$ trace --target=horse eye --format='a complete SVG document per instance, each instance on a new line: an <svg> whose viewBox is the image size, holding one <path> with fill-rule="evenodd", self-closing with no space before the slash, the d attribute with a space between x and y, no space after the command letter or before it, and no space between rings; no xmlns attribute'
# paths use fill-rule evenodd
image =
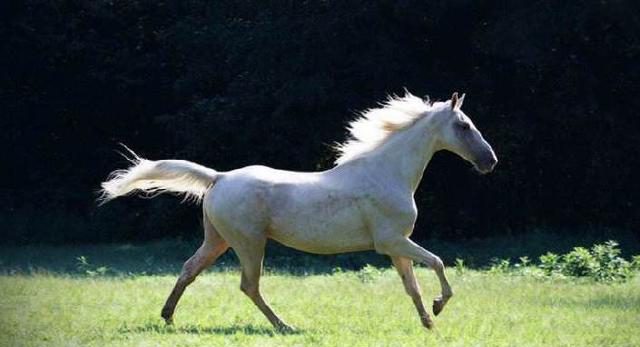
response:
<svg viewBox="0 0 640 347"><path fill-rule="evenodd" d="M459 122L458 125L461 129L466 130L468 130L470 127L469 123L465 122Z"/></svg>

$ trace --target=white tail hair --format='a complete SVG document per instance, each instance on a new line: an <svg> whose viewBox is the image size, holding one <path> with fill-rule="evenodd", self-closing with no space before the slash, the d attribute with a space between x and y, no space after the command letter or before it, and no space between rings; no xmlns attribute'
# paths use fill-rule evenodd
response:
<svg viewBox="0 0 640 347"><path fill-rule="evenodd" d="M154 197L165 192L171 192L183 195L185 201L191 200L199 202L208 189L214 184L220 174L216 171L186 160L165 160L151 161L140 157L127 147L122 145L132 156L122 155L133 164L127 169L113 171L101 185L100 197L98 199L101 205L120 196L124 196L136 192L142 193L146 197Z"/></svg>

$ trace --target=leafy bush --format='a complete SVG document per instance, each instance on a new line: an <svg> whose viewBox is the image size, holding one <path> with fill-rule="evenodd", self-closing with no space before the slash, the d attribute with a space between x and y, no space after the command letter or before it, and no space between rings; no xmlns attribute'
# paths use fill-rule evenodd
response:
<svg viewBox="0 0 640 347"><path fill-rule="evenodd" d="M630 266L631 270L634 271L640 271L640 255L636 255L634 256L633 257Z"/></svg>
<svg viewBox="0 0 640 347"><path fill-rule="evenodd" d="M560 255L549 252L539 258L540 264L537 266L548 276L559 274L570 277L587 277L602 282L623 281L633 276L635 272L640 270L640 255L633 256L631 263L620 256L621 252L616 241L611 240L601 244L596 244L590 249L582 247L576 247L570 252L564 255Z"/></svg>
<svg viewBox="0 0 640 347"><path fill-rule="evenodd" d="M580 247L575 247L572 251L562 256L561 273L567 276L581 277L593 275L595 264L594 258L587 248Z"/></svg>
<svg viewBox="0 0 640 347"><path fill-rule="evenodd" d="M492 259L491 264L489 271L491 273L505 273L509 271L511 266L510 261L509 259L505 259L496 258Z"/></svg>
<svg viewBox="0 0 640 347"><path fill-rule="evenodd" d="M620 256L620 250L617 248L618 244L616 241L611 240L603 244L598 244L593 246L591 253L594 259L594 266L591 274L596 280L603 281L608 281L623 280L632 276L633 274L633 270L630 263Z"/></svg>
<svg viewBox="0 0 640 347"><path fill-rule="evenodd" d="M539 257L540 263L539 267L543 270L546 275L551 275L560 271L561 264L560 261L561 260L560 256L551 252L549 252Z"/></svg>
<svg viewBox="0 0 640 347"><path fill-rule="evenodd" d="M456 274L460 276L464 274L466 271L466 265L464 264L464 260L460 258L456 258L455 261Z"/></svg>
<svg viewBox="0 0 640 347"><path fill-rule="evenodd" d="M89 263L88 258L84 256L76 257L77 262L76 266L79 273L86 275L90 277L102 276L108 273L111 270L106 266L102 266L96 267Z"/></svg>

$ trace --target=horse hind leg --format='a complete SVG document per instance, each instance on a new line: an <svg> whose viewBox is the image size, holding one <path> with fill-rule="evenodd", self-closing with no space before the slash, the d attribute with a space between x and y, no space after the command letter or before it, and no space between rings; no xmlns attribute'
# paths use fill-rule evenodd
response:
<svg viewBox="0 0 640 347"><path fill-rule="evenodd" d="M242 267L241 285L240 286L241 291L246 294L272 324L277 331L284 332L293 332L295 329L286 323L280 318L274 312L264 299L260 291L259 284L262 268L266 238L262 236L257 236L250 239L246 239L240 244L233 248L238 257Z"/></svg>
<svg viewBox="0 0 640 347"><path fill-rule="evenodd" d="M193 282L203 269L213 264L217 258L225 252L229 247L227 243L212 226L205 216L204 221L205 236L203 243L191 258L184 263L181 273L174 286L161 312L161 315L167 324L172 324L175 308L186 287Z"/></svg>

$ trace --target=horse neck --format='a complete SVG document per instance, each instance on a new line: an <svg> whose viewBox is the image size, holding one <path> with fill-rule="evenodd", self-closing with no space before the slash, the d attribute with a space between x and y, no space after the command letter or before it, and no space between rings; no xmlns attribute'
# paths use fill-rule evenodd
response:
<svg viewBox="0 0 640 347"><path fill-rule="evenodd" d="M415 124L417 125L393 135L378 148L367 155L367 159L365 162L371 172L377 172L382 174L380 179L390 179L409 189L414 194L422 178L424 172L436 149L434 136L430 135L431 131L430 127L422 124Z"/></svg>

